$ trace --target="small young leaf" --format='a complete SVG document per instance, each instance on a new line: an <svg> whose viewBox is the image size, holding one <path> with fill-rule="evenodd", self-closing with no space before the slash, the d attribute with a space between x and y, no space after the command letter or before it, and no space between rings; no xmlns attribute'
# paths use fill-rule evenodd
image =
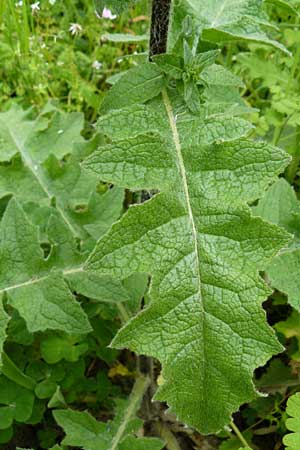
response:
<svg viewBox="0 0 300 450"><path fill-rule="evenodd" d="M49 407L47 408L57 408L66 407L67 405L63 395L61 391L59 386L57 386L56 390L49 401L47 406Z"/></svg>
<svg viewBox="0 0 300 450"><path fill-rule="evenodd" d="M55 335L50 335L42 338L41 343L41 353L44 360L49 364L54 364L64 359L70 362L78 361L80 355L85 353L88 347L86 343L81 343L81 339L75 337Z"/></svg>
<svg viewBox="0 0 300 450"><path fill-rule="evenodd" d="M138 102L142 103L153 98L159 94L164 84L164 80L163 73L160 68L156 65L149 63L148 64L144 64L130 70L123 75L119 82L114 85L105 97L101 106L102 113L104 113L111 109L119 109L123 107L129 106Z"/></svg>

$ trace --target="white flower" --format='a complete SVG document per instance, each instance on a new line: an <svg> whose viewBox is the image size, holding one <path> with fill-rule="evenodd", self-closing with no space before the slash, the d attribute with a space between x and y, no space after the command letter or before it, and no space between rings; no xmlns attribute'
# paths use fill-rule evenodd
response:
<svg viewBox="0 0 300 450"><path fill-rule="evenodd" d="M56 0L49 0L49 3L53 6L56 2Z"/></svg>
<svg viewBox="0 0 300 450"><path fill-rule="evenodd" d="M81 31L82 33L82 26L80 24L76 23L71 23L70 26L69 31L70 31L72 35L76 35L80 33Z"/></svg>
<svg viewBox="0 0 300 450"><path fill-rule="evenodd" d="M22 7L23 3L23 1L21 0L16 3L15 4L16 7Z"/></svg>
<svg viewBox="0 0 300 450"><path fill-rule="evenodd" d="M96 70L100 70L103 65L102 63L97 60L95 60L92 65L92 67Z"/></svg>
<svg viewBox="0 0 300 450"><path fill-rule="evenodd" d="M110 9L109 9L105 7L104 8L102 14L102 18L113 20L117 17L117 15L113 15Z"/></svg>
<svg viewBox="0 0 300 450"><path fill-rule="evenodd" d="M32 12L32 14L34 14L40 10L40 1L38 1L30 5Z"/></svg>

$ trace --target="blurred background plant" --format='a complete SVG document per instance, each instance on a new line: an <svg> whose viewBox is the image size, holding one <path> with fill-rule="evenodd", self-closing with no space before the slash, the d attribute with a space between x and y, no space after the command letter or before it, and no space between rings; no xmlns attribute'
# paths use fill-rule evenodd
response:
<svg viewBox="0 0 300 450"><path fill-rule="evenodd" d="M27 0L0 0L0 109L8 109L12 102L17 102L25 106L43 107L49 99L56 101L58 106L68 111L84 111L87 120L94 120L104 91L107 87L105 82L107 78L130 67L134 63L134 59L127 56L145 51L147 44L147 33L149 25L149 17L145 14L147 1L140 4L118 17L108 13L102 15L96 12L93 0L68 0L64 1L48 0L33 1ZM127 35L116 42L109 42L109 36L105 36L112 33L121 33ZM135 43L135 35L139 36Z"/></svg>
<svg viewBox="0 0 300 450"><path fill-rule="evenodd" d="M266 139L274 144L284 148L293 156L293 160L286 172L286 178L299 191L299 179L298 175L300 158L300 47L300 23L299 10L300 2L296 0L285 2L269 1L265 2L269 14L274 24L274 37L282 43L292 53L285 55L273 47L252 44L246 49L234 44L227 47L225 62L235 69L236 73L241 77L246 85L244 97L248 104L258 110L252 116L252 121L256 126L255 137Z"/></svg>

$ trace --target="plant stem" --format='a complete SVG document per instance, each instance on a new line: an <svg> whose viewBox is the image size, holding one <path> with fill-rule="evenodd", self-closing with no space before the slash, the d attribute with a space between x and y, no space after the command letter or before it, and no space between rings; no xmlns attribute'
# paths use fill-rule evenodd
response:
<svg viewBox="0 0 300 450"><path fill-rule="evenodd" d="M159 434L165 442L165 445L168 450L181 450L181 448L179 445L177 440L166 424L162 423L158 423L157 425L157 429Z"/></svg>
<svg viewBox="0 0 300 450"><path fill-rule="evenodd" d="M234 432L241 442L245 447L251 448L249 444L244 437L238 428L234 423L235 422L231 421L230 425Z"/></svg>
<svg viewBox="0 0 300 450"><path fill-rule="evenodd" d="M14 363L8 356L7 354L3 352L2 357L2 361L3 365L2 368L2 372L6 377L20 386L24 387L29 390L33 391L35 389L36 385L36 381L32 378L24 374Z"/></svg>
<svg viewBox="0 0 300 450"><path fill-rule="evenodd" d="M130 421L135 415L140 406L142 400L146 391L149 387L150 381L149 377L140 375L136 380L132 391L130 397L128 406L124 413L122 420L118 429L116 432L109 450L116 450L125 433L127 428Z"/></svg>
<svg viewBox="0 0 300 450"><path fill-rule="evenodd" d="M124 324L128 322L131 317L126 308L123 304L124 303L118 303L118 305L117 305L120 315L121 318L124 323Z"/></svg>
<svg viewBox="0 0 300 450"><path fill-rule="evenodd" d="M172 0L153 0L152 3L151 29L150 36L150 60L153 55L164 53L166 53L167 47L168 36L169 22L171 7Z"/></svg>

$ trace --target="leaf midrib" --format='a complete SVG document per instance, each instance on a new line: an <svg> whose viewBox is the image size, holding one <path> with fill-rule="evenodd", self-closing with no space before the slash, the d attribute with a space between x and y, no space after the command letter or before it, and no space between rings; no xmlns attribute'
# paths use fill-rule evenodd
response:
<svg viewBox="0 0 300 450"><path fill-rule="evenodd" d="M26 150L25 146L23 145L11 131L11 130L8 126L7 128L10 136L15 145L22 157L23 161L26 166L30 171L37 181L48 198L50 203L55 194L54 194L49 191L48 187L43 175L40 170L38 163L35 163ZM59 204L59 199L56 199L56 209L60 214L64 222L70 230L75 237L82 234L77 231L66 215L63 209Z"/></svg>
<svg viewBox="0 0 300 450"><path fill-rule="evenodd" d="M211 23L211 28L218 26L218 21L222 15L224 11L226 6L227 6L228 0L224 0L222 5L221 6L219 11L216 15L214 19Z"/></svg>
<svg viewBox="0 0 300 450"><path fill-rule="evenodd" d="M166 89L162 89L162 96L165 107L168 117L173 139L174 144L176 151L177 162L179 171L182 181L183 188L187 206L189 219L191 224L192 234L194 245L194 250L196 257L197 270L199 287L198 286L199 294L201 298L201 287L200 264L200 259L198 247L197 231L193 215L186 173L184 162L181 149L181 145L178 130L176 125L176 121L171 102Z"/></svg>
<svg viewBox="0 0 300 450"><path fill-rule="evenodd" d="M50 277L52 273L50 273L46 275L41 277L32 278L26 281L12 285L6 287L0 290L0 295L6 292L7 292L24 287L30 286L44 281ZM65 277L72 274L85 271L83 266L81 266L74 268L70 269L66 269L60 272Z"/></svg>
<svg viewBox="0 0 300 450"><path fill-rule="evenodd" d="M200 270L200 258L198 246L198 235L193 214L190 197L189 189L186 172L178 129L177 130L176 119L170 99L166 89L162 89L162 97L168 117L174 144L176 151L177 164L182 181L183 188L188 211L188 214L191 226L194 246L194 252L196 257L198 288L196 293L199 297L201 312L199 319L202 323L202 329L204 334L204 307L202 299L202 286ZM206 361L206 354L204 346L203 349L203 361ZM206 377L205 372L203 374L204 378ZM205 369L205 363L204 365L204 371Z"/></svg>

